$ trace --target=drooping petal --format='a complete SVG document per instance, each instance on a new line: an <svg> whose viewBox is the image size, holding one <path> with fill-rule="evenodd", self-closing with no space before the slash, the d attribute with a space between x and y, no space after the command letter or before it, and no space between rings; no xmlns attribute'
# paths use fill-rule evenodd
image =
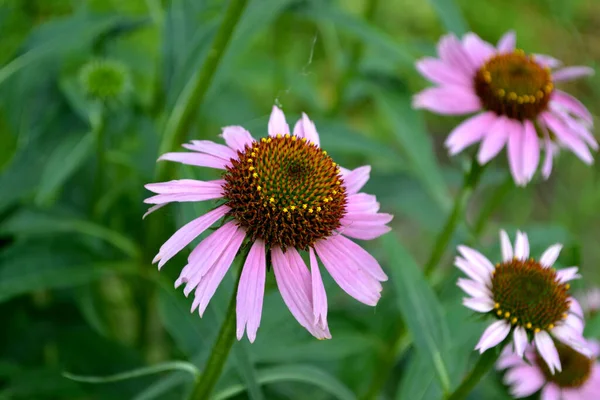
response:
<svg viewBox="0 0 600 400"><path fill-rule="evenodd" d="M163 265L186 246L193 240L201 234L213 224L220 219L229 211L229 207L223 205L207 213L200 217L193 220L182 227L178 230L162 245L157 255L153 260L153 263L159 261L158 268L161 269Z"/></svg>
<svg viewBox="0 0 600 400"><path fill-rule="evenodd" d="M480 298L463 298L462 304L468 308L478 312L485 313L489 312L494 309L494 304L493 299L485 297Z"/></svg>
<svg viewBox="0 0 600 400"><path fill-rule="evenodd" d="M173 152L169 153L165 153L159 157L158 161L169 161L178 162L183 164L204 167L219 169L225 170L229 162L223 159L209 154L184 152Z"/></svg>
<svg viewBox="0 0 600 400"><path fill-rule="evenodd" d="M320 139L314 123L305 113L302 113L302 117L297 121L294 127L293 134L300 138L305 138L312 143L320 147Z"/></svg>
<svg viewBox="0 0 600 400"><path fill-rule="evenodd" d="M459 286L464 292L473 297L478 298L491 298L491 293L488 287L484 285L479 282L463 278L459 278L457 282L457 286Z"/></svg>
<svg viewBox="0 0 600 400"><path fill-rule="evenodd" d="M504 53L510 53L514 51L515 50L516 42L516 36L515 32L511 30L511 31L506 32L501 38L498 43L497 46L498 51Z"/></svg>
<svg viewBox="0 0 600 400"><path fill-rule="evenodd" d="M527 234L519 231L517 231L516 238L514 254L515 257L521 260L526 260L529 256L529 243L528 239Z"/></svg>
<svg viewBox="0 0 600 400"><path fill-rule="evenodd" d="M290 130L288 125L284 114L282 110L276 106L273 106L272 112L268 124L268 135L271 136L290 134Z"/></svg>
<svg viewBox="0 0 600 400"><path fill-rule="evenodd" d="M594 159L586 144L572 132L557 118L551 112L544 112L541 116L549 129L553 131L562 144L569 148L576 156L589 165L593 164Z"/></svg>
<svg viewBox="0 0 600 400"><path fill-rule="evenodd" d="M230 148L230 147L207 140L192 140L190 144L184 144L183 147L189 150L202 153L208 154L222 159L227 162L231 159L237 158L236 152Z"/></svg>
<svg viewBox="0 0 600 400"><path fill-rule="evenodd" d="M490 127L489 132L485 135L483 139L477 155L477 159L480 164L485 164L497 155L502 149L506 143L509 136L508 121L504 116L496 117L494 124Z"/></svg>
<svg viewBox="0 0 600 400"><path fill-rule="evenodd" d="M561 371L562 369L561 364L557 350L549 334L545 331L541 331L534 334L534 339L535 345L540 356L543 358L552 374L556 371Z"/></svg>
<svg viewBox="0 0 600 400"><path fill-rule="evenodd" d="M442 60L427 57L417 61L416 68L424 77L433 83L436 83L442 85L451 85L468 86L472 84L472 78L461 70L453 68Z"/></svg>
<svg viewBox="0 0 600 400"><path fill-rule="evenodd" d="M244 151L246 146L251 146L254 139L251 134L247 130L240 126L228 126L223 128L222 136L228 146L235 151Z"/></svg>
<svg viewBox="0 0 600 400"><path fill-rule="evenodd" d="M540 157L540 151L539 140L534 126L532 122L528 120L524 121L524 132L522 156L521 162L524 181L528 182L532 179L538 166Z"/></svg>
<svg viewBox="0 0 600 400"><path fill-rule="evenodd" d="M579 100L567 93L560 90L555 89L552 93L550 101L558 103L562 107L567 111L582 119L588 123L593 125L593 118L591 114L587 108Z"/></svg>
<svg viewBox="0 0 600 400"><path fill-rule="evenodd" d="M239 341L246 330L249 341L253 344L261 320L266 274L266 255L265 244L262 240L258 239L253 244L245 261L240 278L236 300L236 315L237 323L236 336Z"/></svg>
<svg viewBox="0 0 600 400"><path fill-rule="evenodd" d="M328 309L327 298L320 272L317 259L314 252L313 248L309 248L309 255L311 275L314 324L324 329L328 328L327 319L327 313Z"/></svg>
<svg viewBox="0 0 600 400"><path fill-rule="evenodd" d="M348 213L339 221L342 224L341 233L354 239L367 240L372 240L390 231L392 229L385 224L389 223L393 218L394 215L382 213Z"/></svg>
<svg viewBox="0 0 600 400"><path fill-rule="evenodd" d="M497 118L496 114L492 112L484 112L465 120L455 128L453 130L445 141L445 145L448 149L451 156L459 153L466 148L482 139L491 128L495 122Z"/></svg>
<svg viewBox="0 0 600 400"><path fill-rule="evenodd" d="M371 168L370 166L363 166L350 171L342 169L342 175L346 189L346 193L350 195L358 193L360 190L366 183L369 180Z"/></svg>
<svg viewBox="0 0 600 400"><path fill-rule="evenodd" d="M524 143L525 137L523 125L517 121L509 121L506 126L510 126L509 130L508 145L508 156L509 166L515 183L519 186L524 186L527 182L524 172L524 167L523 163L524 157Z"/></svg>
<svg viewBox="0 0 600 400"><path fill-rule="evenodd" d="M513 248L507 233L503 230L501 230L500 233L501 245L502 257L503 261L510 261L513 257Z"/></svg>
<svg viewBox="0 0 600 400"><path fill-rule="evenodd" d="M490 58L496 53L496 49L490 44L484 41L477 35L473 33L468 33L463 36L463 45L466 51L470 57L476 67L480 67Z"/></svg>
<svg viewBox="0 0 600 400"><path fill-rule="evenodd" d="M461 270L468 276L474 280L479 282L485 285L490 282L490 274L485 268L481 268L474 265L461 257L456 257L454 265Z"/></svg>
<svg viewBox="0 0 600 400"><path fill-rule="evenodd" d="M149 208L146 212L142 217L142 219L144 219L149 215L155 211L163 207L169 203L160 203L162 204L157 204L153 206L149 207Z"/></svg>
<svg viewBox="0 0 600 400"><path fill-rule="evenodd" d="M481 270L490 273L494 270L494 265L482 254L476 250L460 244L457 248L460 254L468 261L472 264L476 266Z"/></svg>
<svg viewBox="0 0 600 400"><path fill-rule="evenodd" d="M570 67L566 67L553 72L552 75L552 80L555 82L568 81L582 77L594 75L594 69L589 67L581 66L572 66Z"/></svg>
<svg viewBox="0 0 600 400"><path fill-rule="evenodd" d="M513 336L513 340L514 344L515 352L519 357L523 357L526 348L528 343L528 338L526 330L522 326L517 326L514 331Z"/></svg>
<svg viewBox="0 0 600 400"><path fill-rule="evenodd" d="M367 273L377 280L380 281L387 281L388 277L387 276L375 258L368 252L359 245L341 235L335 235L317 242L318 243L326 242L330 249L334 249L341 253L341 261L349 266L354 265Z"/></svg>
<svg viewBox="0 0 600 400"><path fill-rule="evenodd" d="M480 100L473 90L466 89L462 87L454 86L444 86L440 87L433 87L425 89L417 94L413 98L413 107L419 109L423 108L440 114L449 115L461 115L479 111L481 108Z"/></svg>
<svg viewBox="0 0 600 400"><path fill-rule="evenodd" d="M497 345L503 341L508 335L510 333L511 327L510 323L504 320L499 320L490 325L484 332L475 349L482 353L491 348Z"/></svg>
<svg viewBox="0 0 600 400"><path fill-rule="evenodd" d="M558 243L557 244L551 245L542 255L540 259L540 264L543 266L547 267L551 267L556 261L562 249L562 245Z"/></svg>
<svg viewBox="0 0 600 400"><path fill-rule="evenodd" d="M565 283L571 280L581 278L581 275L578 274L578 268L576 267L569 267L571 268L567 268L559 270L556 272L558 280L562 283Z"/></svg>
<svg viewBox="0 0 600 400"><path fill-rule="evenodd" d="M581 138L591 148L595 150L599 150L599 145L592 133L590 131L591 128L588 123L582 120L574 118L560 107L561 106L551 102L550 107L553 114L560 118L567 128L568 128L575 134Z"/></svg>
<svg viewBox="0 0 600 400"><path fill-rule="evenodd" d="M277 284L282 297L289 310L299 323L314 336L319 339L328 339L332 337L328 329L323 329L319 326L314 324L314 320L312 299L311 276L304 262L298 253L294 248L288 248L285 253L278 247L273 247L271 251L274 272Z"/></svg>
<svg viewBox="0 0 600 400"><path fill-rule="evenodd" d="M147 204L158 204L172 202L201 201L220 198L223 196L223 190L224 180L206 181L208 182L186 179L176 180L167 182L155 183L144 185L148 190L159 194L143 200Z"/></svg>

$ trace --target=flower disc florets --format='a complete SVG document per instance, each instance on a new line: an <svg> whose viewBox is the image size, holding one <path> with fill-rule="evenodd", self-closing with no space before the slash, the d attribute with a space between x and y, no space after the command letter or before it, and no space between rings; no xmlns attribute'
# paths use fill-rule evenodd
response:
<svg viewBox="0 0 600 400"><path fill-rule="evenodd" d="M81 69L79 74L79 78L85 92L91 97L101 100L113 100L121 97L127 92L129 81L129 76L127 68L121 62L113 60L94 60L84 65Z"/></svg>
<svg viewBox="0 0 600 400"><path fill-rule="evenodd" d="M268 247L278 246L284 249L290 247L306 250L318 240L328 237L341 226L340 222L346 211L346 194L339 168L326 152L305 139L288 134L265 138L246 146L243 152L238 152L239 156L237 160L233 160L225 175L224 197L230 210L229 214L243 226L252 240L263 239Z"/></svg>
<svg viewBox="0 0 600 400"><path fill-rule="evenodd" d="M590 377L594 360L576 351L570 347L559 342L554 342L562 365L562 370L552 374L547 365L540 355L536 352L535 362L542 372L547 382L553 382L561 388L577 388L584 384Z"/></svg>
<svg viewBox="0 0 600 400"><path fill-rule="evenodd" d="M519 49L511 53L498 54L489 59L476 73L474 81L475 91L485 108L498 114L522 121L535 119L540 113L546 109L552 92L554 88L550 70L543 67L534 60L533 56L529 56Z"/></svg>
<svg viewBox="0 0 600 400"><path fill-rule="evenodd" d="M538 261L533 259L523 260L515 258L496 265L491 281L491 287L492 297L495 304L494 314L499 318L508 320L514 325L521 326L534 333L544 330L552 330L558 322L566 318L569 310L569 283L560 283L555 269L543 267Z"/></svg>

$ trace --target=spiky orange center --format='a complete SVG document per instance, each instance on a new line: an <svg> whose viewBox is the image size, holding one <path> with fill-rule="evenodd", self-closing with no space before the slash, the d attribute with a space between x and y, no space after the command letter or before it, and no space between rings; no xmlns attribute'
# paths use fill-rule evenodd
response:
<svg viewBox="0 0 600 400"><path fill-rule="evenodd" d="M263 239L268 247L277 246L283 248L292 247L305 250L318 240L329 236L341 226L340 221L346 211L346 194L339 168L326 151L304 139L289 135L279 135L275 137L263 138L238 153L238 160L233 160L224 177L226 182L224 195L231 210L229 214L243 226L252 240Z"/></svg>
<svg viewBox="0 0 600 400"><path fill-rule="evenodd" d="M522 50L517 50L511 53L499 54L488 60L477 72L474 82L475 90L485 108L498 114L522 121L535 119L540 113L546 109L552 92L554 88L552 81L550 70L541 66L533 57L525 54Z"/></svg>
<svg viewBox="0 0 600 400"><path fill-rule="evenodd" d="M535 360L536 363L543 373L547 381L553 382L562 388L576 388L582 386L590 377L594 360L576 351L570 347L556 340L555 343L561 363L562 371L556 371L553 375L550 371L547 364L537 352Z"/></svg>

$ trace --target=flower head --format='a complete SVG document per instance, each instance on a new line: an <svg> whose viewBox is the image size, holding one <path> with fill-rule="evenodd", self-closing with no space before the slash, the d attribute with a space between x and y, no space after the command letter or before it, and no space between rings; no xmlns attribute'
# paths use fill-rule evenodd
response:
<svg viewBox="0 0 600 400"><path fill-rule="evenodd" d="M417 62L417 68L422 75L439 86L426 89L414 97L413 106L448 115L479 113L463 122L451 132L445 143L451 155L457 154L474 143L481 142L477 157L479 164L485 164L497 155L506 144L510 169L517 185L525 186L533 177L540 161L540 146L544 148L546 154L542 169L543 178L548 178L552 169L553 156L562 147L569 149L588 165L594 161L589 149L598 150L598 144L591 132L593 122L591 114L581 102L555 87L556 83L592 74L593 70L587 67L569 67L553 70L561 64L557 59L543 55L529 55L515 48L516 37L512 31L503 36L496 47L484 41L473 33L468 33L460 40L453 35L443 36L438 45L439 58L425 58Z"/></svg>
<svg viewBox="0 0 600 400"><path fill-rule="evenodd" d="M494 265L484 256L476 250L463 246L457 247L461 255L456 258L455 265L472 279L459 279L457 285L472 297L463 299L463 304L470 309L493 316L497 320L487 328L476 347L482 353L504 341L512 331L515 352L522 357L527 344L533 340L538 352L548 365L549 370L553 373L562 369L553 338L558 340L582 353L588 353L582 337L583 327L582 312L578 303L569 293L570 286L569 281L579 277L576 266L556 271L553 267L562 247L560 244L551 245L542 255L539 261L529 257L529 244L527 235L518 231L514 251L506 232L500 231L503 261Z"/></svg>
<svg viewBox="0 0 600 400"><path fill-rule="evenodd" d="M127 69L124 64L115 60L103 59L101 60L94 60L89 62L82 67L79 73L79 77L81 84L88 95L93 98L106 101L118 99L125 95L129 84L129 74Z"/></svg>
<svg viewBox="0 0 600 400"><path fill-rule="evenodd" d="M347 238L371 240L389 231L387 224L393 216L380 212L375 196L359 192L369 178L370 166L361 167L352 171L342 168L321 148L314 123L304 114L291 133L282 111L274 106L268 125L268 136L256 140L241 126L225 127L222 134L226 145L203 140L184 145L190 151L163 154L160 159L223 170L222 179L207 182L187 179L145 185L147 189L157 194L144 201L154 205L149 213L170 202L221 200L221 205L179 229L160 249L154 260L160 268L171 258L217 221L223 220L223 224L193 249L175 285L185 284L184 293L196 292L192 310L198 309L201 316L240 248L250 248L241 274L237 295L237 336L240 340L246 330L250 342L254 340L260 323L267 266L272 265L276 280L284 301L298 322L317 338L331 338L327 322L327 301L317 256L340 287L359 301L372 306L377 304L382 289L381 282L388 279L376 260L360 246ZM300 251L308 252L310 270L301 256Z"/></svg>
<svg viewBox="0 0 600 400"><path fill-rule="evenodd" d="M600 353L600 344L595 341L589 340L586 345L591 351L591 358L559 342L555 343L562 369L562 371L552 374L538 351L532 345L526 348L524 358L516 354L508 345L504 350L497 363L497 368L507 370L503 380L510 388L511 395L517 398L530 396L541 389L541 400L567 399L578 400L600 399L600 364L596 361Z"/></svg>

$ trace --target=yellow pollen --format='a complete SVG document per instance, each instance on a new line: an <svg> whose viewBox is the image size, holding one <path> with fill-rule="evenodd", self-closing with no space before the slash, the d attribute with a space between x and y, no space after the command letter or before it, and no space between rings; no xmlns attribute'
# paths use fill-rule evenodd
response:
<svg viewBox="0 0 600 400"><path fill-rule="evenodd" d="M495 309L499 309L500 308L500 304L499 303L495 303L494 306Z"/></svg>
<svg viewBox="0 0 600 400"><path fill-rule="evenodd" d="M332 192L334 195L338 193L336 192L338 191L334 190Z"/></svg>
<svg viewBox="0 0 600 400"><path fill-rule="evenodd" d="M568 283L566 284L565 285L565 289L568 290L570 289L570 284Z"/></svg>
<svg viewBox="0 0 600 400"><path fill-rule="evenodd" d="M274 201L276 200L272 197L268 200L272 203L276 202Z"/></svg>
<svg viewBox="0 0 600 400"><path fill-rule="evenodd" d="M333 201L333 197L330 196L329 199L329 201Z"/></svg>
<svg viewBox="0 0 600 400"><path fill-rule="evenodd" d="M327 155L327 151L323 150L322 153L323 155Z"/></svg>
<svg viewBox="0 0 600 400"><path fill-rule="evenodd" d="M329 200L328 198L324 198L323 200L326 204Z"/></svg>
<svg viewBox="0 0 600 400"><path fill-rule="evenodd" d="M505 312L504 316L505 318L509 318L510 316L510 312Z"/></svg>
<svg viewBox="0 0 600 400"><path fill-rule="evenodd" d="M288 212L288 209L287 208L283 208L283 212L286 213Z"/></svg>
<svg viewBox="0 0 600 400"><path fill-rule="evenodd" d="M304 209L308 208L307 207L307 204L303 204L302 207Z"/></svg>
<svg viewBox="0 0 600 400"><path fill-rule="evenodd" d="M336 185L340 185L341 183L342 182L338 180L337 182L336 180Z"/></svg>
<svg viewBox="0 0 600 400"><path fill-rule="evenodd" d="M539 89L536 93L537 98L542 99L544 96L544 92L540 90Z"/></svg>
<svg viewBox="0 0 600 400"><path fill-rule="evenodd" d="M517 49L516 48L515 53L519 54L524 55L525 53L523 49Z"/></svg>
<svg viewBox="0 0 600 400"><path fill-rule="evenodd" d="M513 324L517 324L515 323L519 320L518 319L517 317L513 317L511 321L512 323Z"/></svg>
<svg viewBox="0 0 600 400"><path fill-rule="evenodd" d="M292 136L292 141L296 141L297 140L297 136L293 135L295 136Z"/></svg>
<svg viewBox="0 0 600 400"><path fill-rule="evenodd" d="M539 328L535 328L534 331L534 333L538 333L542 330Z"/></svg>
<svg viewBox="0 0 600 400"><path fill-rule="evenodd" d="M318 206L316 209L317 212L320 212L321 211L321 207Z"/></svg>
<svg viewBox="0 0 600 400"><path fill-rule="evenodd" d="M516 100L517 100L517 94L514 92L509 92L507 98L508 96L508 99L513 101Z"/></svg>
<svg viewBox="0 0 600 400"><path fill-rule="evenodd" d="M547 328L548 330L552 330L554 327L554 325L553 324L549 324Z"/></svg>
<svg viewBox="0 0 600 400"><path fill-rule="evenodd" d="M276 136L279 140L282 136L281 134L277 134Z"/></svg>
<svg viewBox="0 0 600 400"><path fill-rule="evenodd" d="M531 329L532 328L532 324L528 322L526 325L527 330L528 329Z"/></svg>
<svg viewBox="0 0 600 400"><path fill-rule="evenodd" d="M290 205L290 209L293 211L294 211L296 207L292 205L291 207Z"/></svg>
<svg viewBox="0 0 600 400"><path fill-rule="evenodd" d="M290 134L285 134L285 138L288 139L286 138L290 138Z"/></svg>
<svg viewBox="0 0 600 400"><path fill-rule="evenodd" d="M311 213L313 212L313 209L311 208L309 208L308 212Z"/></svg>
<svg viewBox="0 0 600 400"><path fill-rule="evenodd" d="M250 166L249 169L249 171L253 171L255 168L252 166Z"/></svg>
<svg viewBox="0 0 600 400"><path fill-rule="evenodd" d="M306 142L308 140L304 137L300 140L302 140L302 142Z"/></svg>
<svg viewBox="0 0 600 400"><path fill-rule="evenodd" d="M256 178L258 177L258 174L257 173L253 173L253 177Z"/></svg>
<svg viewBox="0 0 600 400"><path fill-rule="evenodd" d="M247 161L248 163L252 163L253 161L250 157Z"/></svg>
<svg viewBox="0 0 600 400"><path fill-rule="evenodd" d="M252 157L256 157L256 153L254 152L252 152L251 155Z"/></svg>
<svg viewBox="0 0 600 400"><path fill-rule="evenodd" d="M334 167L337 165L334 161L332 164L333 168Z"/></svg>
<svg viewBox="0 0 600 400"><path fill-rule="evenodd" d="M498 317L499 316L502 316L502 310L499 309L497 312Z"/></svg>
<svg viewBox="0 0 600 400"><path fill-rule="evenodd" d="M257 191L259 191L263 188L261 186L257 186Z"/></svg>
<svg viewBox="0 0 600 400"><path fill-rule="evenodd" d="M498 89L497 91L497 95L500 97L504 97L506 93L504 89Z"/></svg>

